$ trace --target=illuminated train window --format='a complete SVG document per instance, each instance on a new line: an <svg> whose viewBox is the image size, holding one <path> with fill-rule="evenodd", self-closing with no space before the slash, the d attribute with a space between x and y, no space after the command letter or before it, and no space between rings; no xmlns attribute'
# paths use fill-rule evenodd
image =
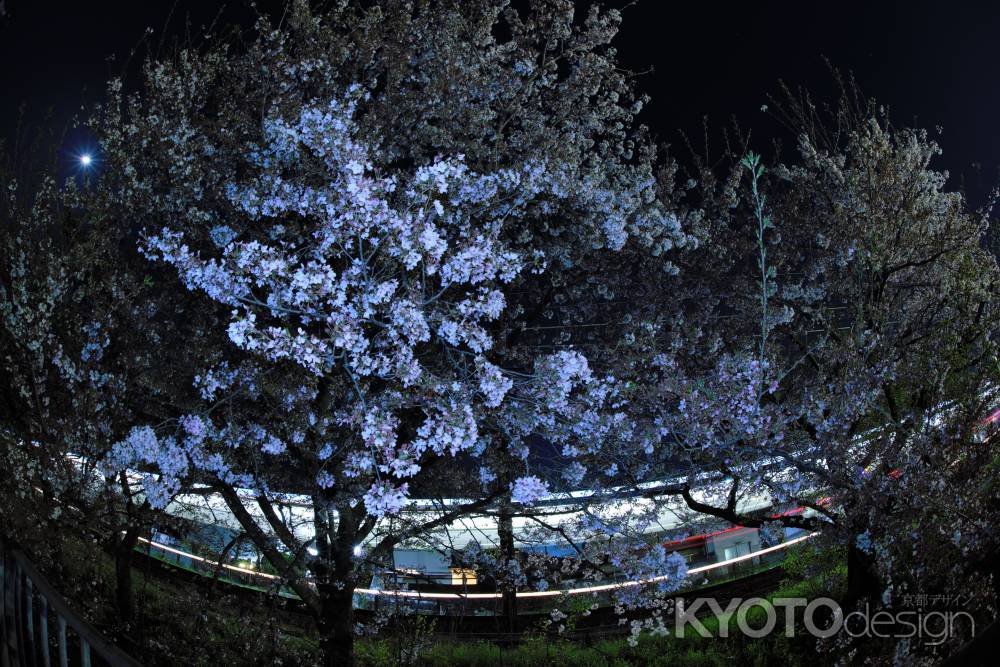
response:
<svg viewBox="0 0 1000 667"><path fill-rule="evenodd" d="M451 583L456 586L467 585L476 585L477 581L477 577L474 569L454 567L450 569L452 579Z"/></svg>

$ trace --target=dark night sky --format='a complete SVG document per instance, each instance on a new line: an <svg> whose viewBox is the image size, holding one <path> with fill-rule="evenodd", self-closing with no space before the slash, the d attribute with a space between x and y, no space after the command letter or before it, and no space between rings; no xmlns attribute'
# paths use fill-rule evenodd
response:
<svg viewBox="0 0 1000 667"><path fill-rule="evenodd" d="M997 180L1000 163L1000 68L1000 3L883 2L778 0L755 2L669 2L665 0L643 0L628 9L618 43L624 64L635 70L656 69L641 79L640 88L654 98L642 118L663 138L674 141L679 127L700 138L701 115L709 115L712 127L719 128L735 113L743 126L753 128L762 150L775 126L759 109L781 78L793 85L806 84L822 96L831 83L821 56L827 56L837 67L853 71L865 91L891 107L896 123L945 128L940 141L946 151L938 165L965 176L973 202ZM154 41L162 32L173 1L79 2L44 0L5 0L7 16L0 18L0 136L12 136L20 102L26 102L33 118L51 106L62 123L86 100L94 101L110 71L116 73L148 25L156 30ZM221 4L210 0L178 0L168 33L177 33L189 13L194 27L210 22ZM246 23L253 17L246 0L231 0L224 16ZM107 56L116 53L117 61L109 66Z"/></svg>

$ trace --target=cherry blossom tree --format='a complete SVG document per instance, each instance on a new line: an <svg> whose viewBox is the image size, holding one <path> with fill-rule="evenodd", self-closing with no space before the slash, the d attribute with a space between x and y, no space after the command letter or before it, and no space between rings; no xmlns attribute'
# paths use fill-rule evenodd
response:
<svg viewBox="0 0 1000 667"><path fill-rule="evenodd" d="M702 177L704 217L714 240L679 260L689 293L710 292L714 311L702 311L693 334L665 326L642 338L635 384L646 393L632 403L671 445L656 448L663 455L660 471L688 468L694 472L672 490L693 509L742 526L789 526L818 530L848 547L851 580L846 603L888 604L926 578L938 532L954 537L947 586L955 586L970 565L957 551L990 548L989 518L971 508L970 497L992 486L995 469L981 441L983 418L996 401L996 311L991 302L997 279L996 260L983 248L988 216L969 211L961 195L946 189L946 176L929 166L940 150L924 131L895 128L878 106L847 96L830 120L805 101L778 108L799 139L799 160L768 169L753 154L733 165L733 178ZM770 497L777 506L805 506L815 514L767 516L742 509L742 499L751 495ZM714 498L696 497L696 483L714 472ZM716 268L702 277L683 271L688 260ZM979 593L972 596L977 613L987 613L993 603ZM690 355L707 345L716 351L701 359ZM902 642L900 656L923 649ZM957 475L966 477L960 491L951 490Z"/></svg>
<svg viewBox="0 0 1000 667"><path fill-rule="evenodd" d="M143 469L144 499L160 509L193 480L208 483L221 495L252 540L316 615L328 664L351 663L354 590L364 563L390 561L394 546L502 501L523 509L553 487L533 471L532 439L562 448L562 458L581 460L613 447L618 457L641 446L602 414L623 416L624 394L610 370L597 371L579 349L555 346L542 330L549 309L606 260L686 243L678 221L660 202L654 170L655 149L632 120L641 105L608 45L618 23L618 14L594 9L580 20L569 2L538 2L522 15L493 2L366 8L349 5L315 15L300 1L278 28L261 21L254 37L239 47L221 40L146 65L144 94L123 96L116 81L96 126L105 170L122 178L114 195L143 229L137 245L152 267L174 270L175 282L157 282L157 289L186 289L188 308L207 313L197 336L215 342L193 348L187 362L194 401L158 421L137 420L101 460L105 475ZM303 540L275 507L292 492L309 497L314 537ZM412 496L469 498L414 515L403 511ZM249 490L262 525L250 512L240 489Z"/></svg>
<svg viewBox="0 0 1000 667"><path fill-rule="evenodd" d="M43 133L28 157L11 155L0 170L3 186L2 273L0 279L0 334L4 351L3 451L5 470L4 498L21 510L8 518L10 535L28 544L64 533L105 544L116 560L118 616L127 634L132 610L131 558L138 538L154 519L150 506L125 475L115 475L102 484L94 468L126 430L139 421L160 420L176 413L190 389L190 378L176 373L181 350L199 347L196 329L207 323L190 312L182 326L173 317L185 309L176 292L152 290L158 275L133 245L140 227L131 225L128 213L120 209L113 176L104 177L99 188L82 177L56 183L47 148L57 144ZM162 350L151 349L149 341L160 343Z"/></svg>

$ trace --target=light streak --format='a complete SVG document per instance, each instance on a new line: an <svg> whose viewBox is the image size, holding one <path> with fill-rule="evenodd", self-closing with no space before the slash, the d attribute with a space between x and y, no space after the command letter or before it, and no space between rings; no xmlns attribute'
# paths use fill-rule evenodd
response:
<svg viewBox="0 0 1000 667"><path fill-rule="evenodd" d="M574 588L540 591L523 591L514 593L519 598L552 598L567 595L585 595L639 587L659 583L670 579L670 575L660 575L651 578ZM502 597L503 592L485 593L437 593L414 591L396 591L365 588L356 588L355 594L374 597L414 598L418 600L494 600ZM743 562L770 553L782 550L816 537L820 533L814 532L788 541L734 558L689 569L684 578ZM278 576L214 561L144 538L138 539L154 548L216 567L270 580L281 580Z"/></svg>

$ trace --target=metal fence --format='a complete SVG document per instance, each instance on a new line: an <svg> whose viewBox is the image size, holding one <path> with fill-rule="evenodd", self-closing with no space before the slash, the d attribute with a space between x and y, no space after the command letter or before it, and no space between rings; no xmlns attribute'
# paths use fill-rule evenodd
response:
<svg viewBox="0 0 1000 667"><path fill-rule="evenodd" d="M140 667L140 663L130 657L114 645L80 615L71 609L65 600L38 571L24 554L0 538L0 607L3 611L0 615L0 667L60 667L102 665L110 667Z"/></svg>

